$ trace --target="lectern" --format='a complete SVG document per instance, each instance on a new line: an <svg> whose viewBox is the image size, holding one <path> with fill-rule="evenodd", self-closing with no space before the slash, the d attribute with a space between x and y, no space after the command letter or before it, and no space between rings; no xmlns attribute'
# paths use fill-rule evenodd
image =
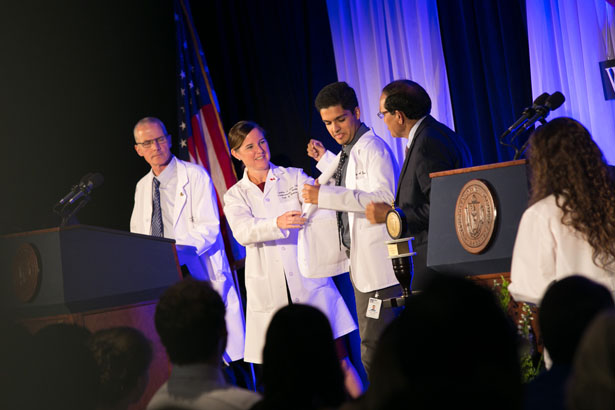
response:
<svg viewBox="0 0 615 410"><path fill-rule="evenodd" d="M164 349L156 333L153 320L157 299L171 285L182 278L173 240L82 225L63 227L8 235L0 237L0 263L2 300L16 319L33 331L52 323L72 323L82 325L93 331L116 326L129 326L139 329L152 341L154 354L148 387L141 401L130 409L145 408L146 403L168 376L169 366Z"/></svg>
<svg viewBox="0 0 615 410"><path fill-rule="evenodd" d="M520 219L528 204L529 192L525 160L520 160L441 172L431 174L432 180L431 188L427 262L427 266L437 271L462 274L468 276L510 272L512 252Z"/></svg>

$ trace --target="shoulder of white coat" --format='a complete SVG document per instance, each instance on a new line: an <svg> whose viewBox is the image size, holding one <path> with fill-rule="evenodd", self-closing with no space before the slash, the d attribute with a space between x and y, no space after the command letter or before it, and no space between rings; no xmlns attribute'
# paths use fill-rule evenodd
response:
<svg viewBox="0 0 615 410"><path fill-rule="evenodd" d="M301 174L305 174L303 170L299 168L291 167L287 167L275 166L275 168L272 168L272 172L275 176L279 178L283 177L288 176L295 178Z"/></svg>
<svg viewBox="0 0 615 410"><path fill-rule="evenodd" d="M561 219L563 213L561 209L557 206L556 199L554 195L550 195L533 204L525 210L524 215L546 218L554 218Z"/></svg>
<svg viewBox="0 0 615 410"><path fill-rule="evenodd" d="M149 182L151 184L152 179L153 179L151 171L150 171L139 180L136 185L136 190L138 190L144 186L145 184Z"/></svg>
<svg viewBox="0 0 615 410"><path fill-rule="evenodd" d="M178 168L183 167L186 171L187 173L192 174L201 175L205 175L209 178L209 173L205 168L198 164L196 164L178 159L176 159Z"/></svg>
<svg viewBox="0 0 615 410"><path fill-rule="evenodd" d="M223 206L225 206L236 201L236 200L244 195L245 191L242 185L243 178L241 179L229 188L223 196L222 200L223 202Z"/></svg>
<svg viewBox="0 0 615 410"><path fill-rule="evenodd" d="M356 147L368 150L379 155L390 155L390 149L387 143L381 138L375 134L370 130L361 137L357 142Z"/></svg>

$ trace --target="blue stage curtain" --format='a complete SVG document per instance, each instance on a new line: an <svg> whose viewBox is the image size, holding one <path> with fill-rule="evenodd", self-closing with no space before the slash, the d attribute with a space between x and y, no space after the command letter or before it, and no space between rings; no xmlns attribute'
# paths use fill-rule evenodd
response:
<svg viewBox="0 0 615 410"><path fill-rule="evenodd" d="M615 38L614 7L603 0L558 0L542 1L528 0L527 5L528 29L532 84L533 93L561 91L566 96L566 102L551 117L569 116L583 123L588 129L610 163L615 165L615 100L605 100L599 70L599 62L613 57L613 45Z"/></svg>
<svg viewBox="0 0 615 410"><path fill-rule="evenodd" d="M382 88L391 81L398 79L410 79L422 85L432 97L432 115L440 121L454 128L448 84L438 22L436 0L328 0L327 5L337 72L339 80L348 82L357 92L363 121L388 143L400 164L403 163L406 140L392 138L384 123L376 114L379 110L379 101Z"/></svg>
<svg viewBox="0 0 615 410"><path fill-rule="evenodd" d="M469 144L475 164L484 164L512 160L514 151L499 144L498 138L520 115L525 107L532 103L524 0L497 1L469 0L438 0L438 12L457 133L462 135ZM536 96L543 92L537 91Z"/></svg>

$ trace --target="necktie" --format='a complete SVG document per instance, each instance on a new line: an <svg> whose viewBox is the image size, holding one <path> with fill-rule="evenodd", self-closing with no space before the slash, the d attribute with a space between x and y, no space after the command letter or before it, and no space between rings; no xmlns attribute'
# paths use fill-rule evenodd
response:
<svg viewBox="0 0 615 410"><path fill-rule="evenodd" d="M160 181L153 177L153 205L151 225L151 232L152 236L163 237L164 232L163 227L161 207L160 200L160 192L159 188L160 184Z"/></svg>
<svg viewBox="0 0 615 410"><path fill-rule="evenodd" d="M342 181L342 171L347 158L346 152L342 149L339 162L334 175L336 186L340 186ZM340 248L343 241L343 227L342 212L338 211L337 210L336 215L338 231L340 242Z"/></svg>

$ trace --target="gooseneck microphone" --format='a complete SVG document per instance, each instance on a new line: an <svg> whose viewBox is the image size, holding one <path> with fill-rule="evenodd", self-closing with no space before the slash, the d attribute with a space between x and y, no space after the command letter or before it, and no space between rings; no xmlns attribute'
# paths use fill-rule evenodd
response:
<svg viewBox="0 0 615 410"><path fill-rule="evenodd" d="M67 194L54 205L54 209L56 209L68 202L79 190L81 185L86 183L86 181L93 175L90 173L88 173L81 178L80 182L72 186L72 187L68 194Z"/></svg>
<svg viewBox="0 0 615 410"><path fill-rule="evenodd" d="M521 126L527 123L529 118L533 117L539 109L541 109L551 95L545 92L536 98L531 106L525 108L520 118L511 125L500 137L500 142L508 135L514 132Z"/></svg>
<svg viewBox="0 0 615 410"><path fill-rule="evenodd" d="M536 109L534 114L521 128L520 132L524 132L528 129L537 121L545 119L549 114L552 111L560 107L565 101L565 97L561 92L557 91L547 98L544 104Z"/></svg>
<svg viewBox="0 0 615 410"><path fill-rule="evenodd" d="M104 181L103 175L99 173L95 173L86 175L80 182L78 191L68 200L68 204L72 204L84 196L89 195L91 191L101 185Z"/></svg>
<svg viewBox="0 0 615 410"><path fill-rule="evenodd" d="M90 194L93 189L101 185L104 179L101 173L88 173L82 177L78 184L74 185L71 189L70 192L61 199L54 205L53 210L56 213L61 216L62 220L60 226L63 227L69 224L73 224L77 223L76 216L77 212L87 204L90 200Z"/></svg>

